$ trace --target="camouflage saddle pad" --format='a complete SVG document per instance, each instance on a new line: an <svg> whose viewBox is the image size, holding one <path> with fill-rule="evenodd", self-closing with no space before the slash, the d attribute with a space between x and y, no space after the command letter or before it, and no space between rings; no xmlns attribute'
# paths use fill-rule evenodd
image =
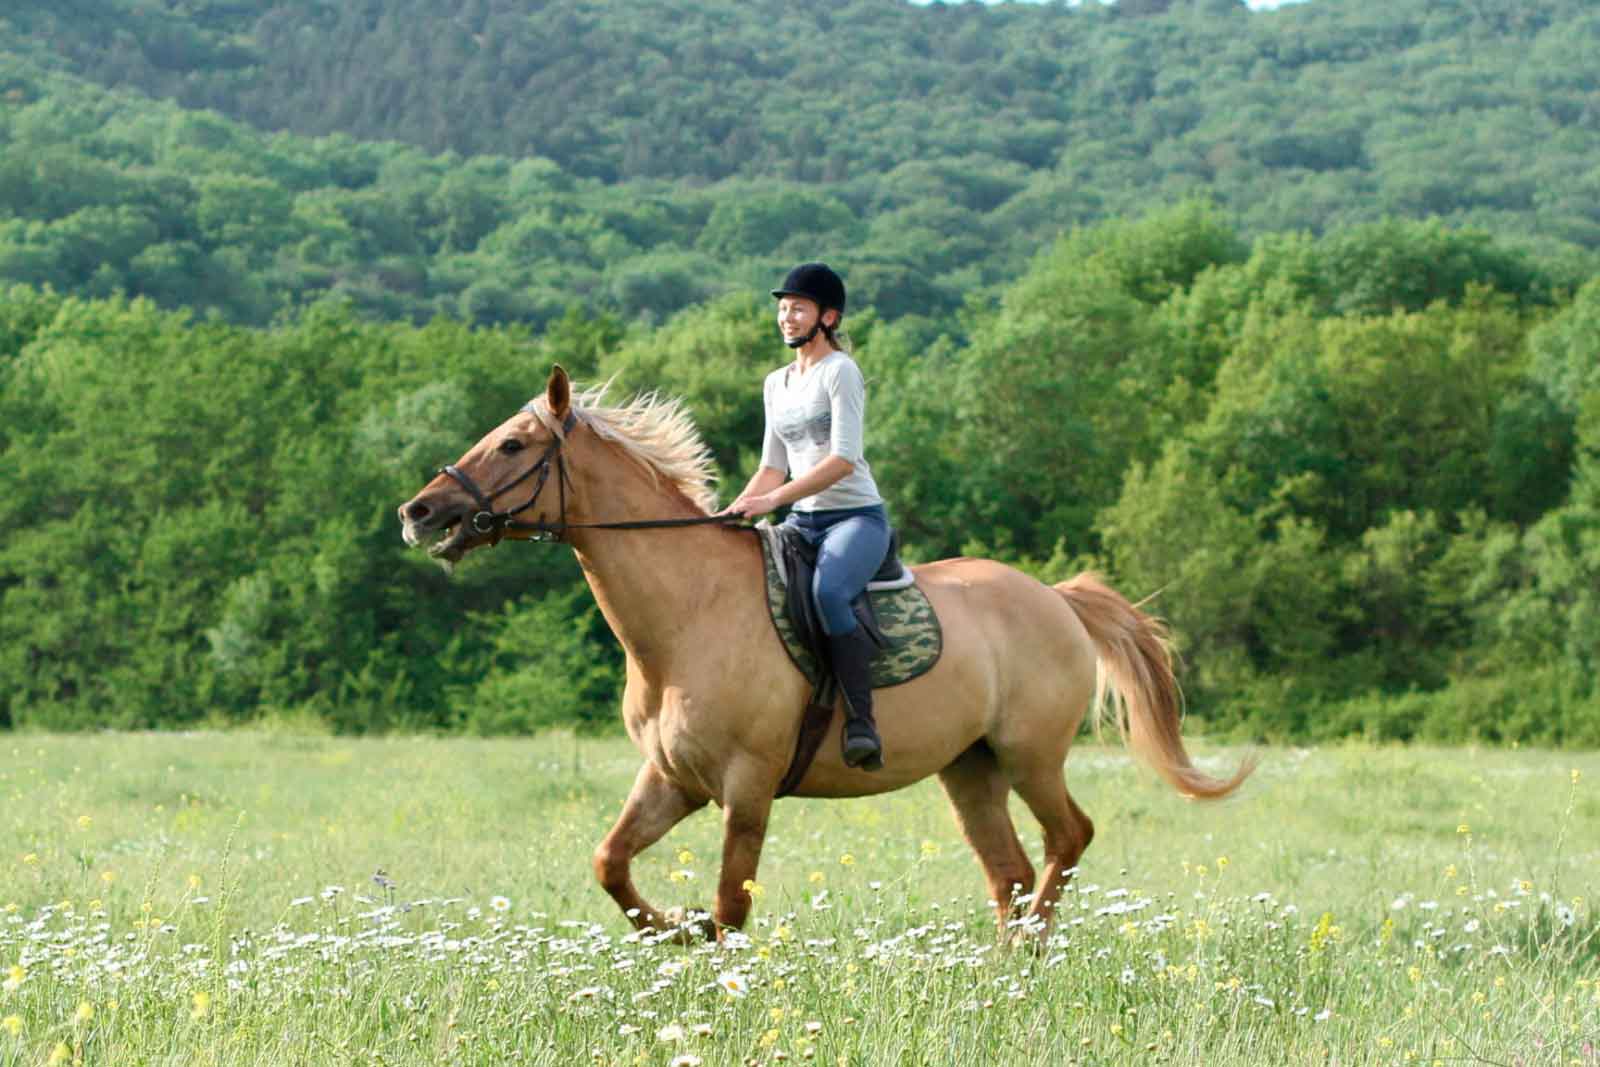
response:
<svg viewBox="0 0 1600 1067"><path fill-rule="evenodd" d="M942 630L932 605L919 587L913 583L897 589L871 591L867 594L880 631L888 643L872 663L872 683L875 689L898 685L918 677L933 667L942 653ZM767 536L757 536L762 549L768 607L774 625L791 660L813 686L821 684L822 672L815 653L801 639L787 609L786 598L789 593L780 563Z"/></svg>

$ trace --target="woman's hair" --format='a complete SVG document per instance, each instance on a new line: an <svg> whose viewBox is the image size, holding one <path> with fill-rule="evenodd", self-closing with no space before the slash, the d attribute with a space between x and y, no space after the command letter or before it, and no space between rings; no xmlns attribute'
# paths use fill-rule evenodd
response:
<svg viewBox="0 0 1600 1067"><path fill-rule="evenodd" d="M843 326L841 313L839 322L831 329L824 327L824 331L837 350L853 355L853 342Z"/></svg>

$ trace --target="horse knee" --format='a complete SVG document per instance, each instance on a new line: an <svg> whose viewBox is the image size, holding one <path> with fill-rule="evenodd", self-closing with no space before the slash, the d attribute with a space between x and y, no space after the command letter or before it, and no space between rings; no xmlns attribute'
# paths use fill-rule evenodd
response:
<svg viewBox="0 0 1600 1067"><path fill-rule="evenodd" d="M625 851L609 841L605 841L598 846L593 854L592 865L596 880L609 893L615 893L625 888L629 882L630 858Z"/></svg>

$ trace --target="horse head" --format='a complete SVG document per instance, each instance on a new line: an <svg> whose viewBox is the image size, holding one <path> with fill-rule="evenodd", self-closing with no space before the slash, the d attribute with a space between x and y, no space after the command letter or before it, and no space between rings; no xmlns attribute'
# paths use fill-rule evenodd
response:
<svg viewBox="0 0 1600 1067"><path fill-rule="evenodd" d="M509 538L522 540L558 537L565 522L571 486L562 452L569 431L576 425L570 380L559 364L552 369L544 395L534 399L479 440L453 464L442 468L426 486L398 509L404 541L413 546L428 544L429 556L452 565L474 550Z"/></svg>

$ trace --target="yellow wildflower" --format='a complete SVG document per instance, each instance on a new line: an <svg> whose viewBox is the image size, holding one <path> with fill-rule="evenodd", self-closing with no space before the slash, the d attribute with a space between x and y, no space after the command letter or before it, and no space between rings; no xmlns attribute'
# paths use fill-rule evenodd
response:
<svg viewBox="0 0 1600 1067"><path fill-rule="evenodd" d="M62 1063L69 1059L71 1055L71 1050L65 1042L58 1042L52 1050L48 1058L47 1063L52 1066Z"/></svg>
<svg viewBox="0 0 1600 1067"><path fill-rule="evenodd" d="M854 865L855 861L853 854L849 853L845 853L839 857L839 862L842 866L849 867Z"/></svg>
<svg viewBox="0 0 1600 1067"><path fill-rule="evenodd" d="M0 1021L0 1025L13 1037L19 1036L23 1028L23 1021L20 1016L14 1014L5 1017L3 1021Z"/></svg>
<svg viewBox="0 0 1600 1067"><path fill-rule="evenodd" d="M79 828L86 831L92 824L92 818L88 815L80 815L76 820Z"/></svg>
<svg viewBox="0 0 1600 1067"><path fill-rule="evenodd" d="M75 1012L74 1018L75 1024L84 1024L90 1022L94 1017L95 1011L93 1005L87 1001L81 1001Z"/></svg>
<svg viewBox="0 0 1600 1067"><path fill-rule="evenodd" d="M203 1018L208 1014L211 1004L211 996L209 992L204 990L197 990L192 994L191 1017L195 1019Z"/></svg>

